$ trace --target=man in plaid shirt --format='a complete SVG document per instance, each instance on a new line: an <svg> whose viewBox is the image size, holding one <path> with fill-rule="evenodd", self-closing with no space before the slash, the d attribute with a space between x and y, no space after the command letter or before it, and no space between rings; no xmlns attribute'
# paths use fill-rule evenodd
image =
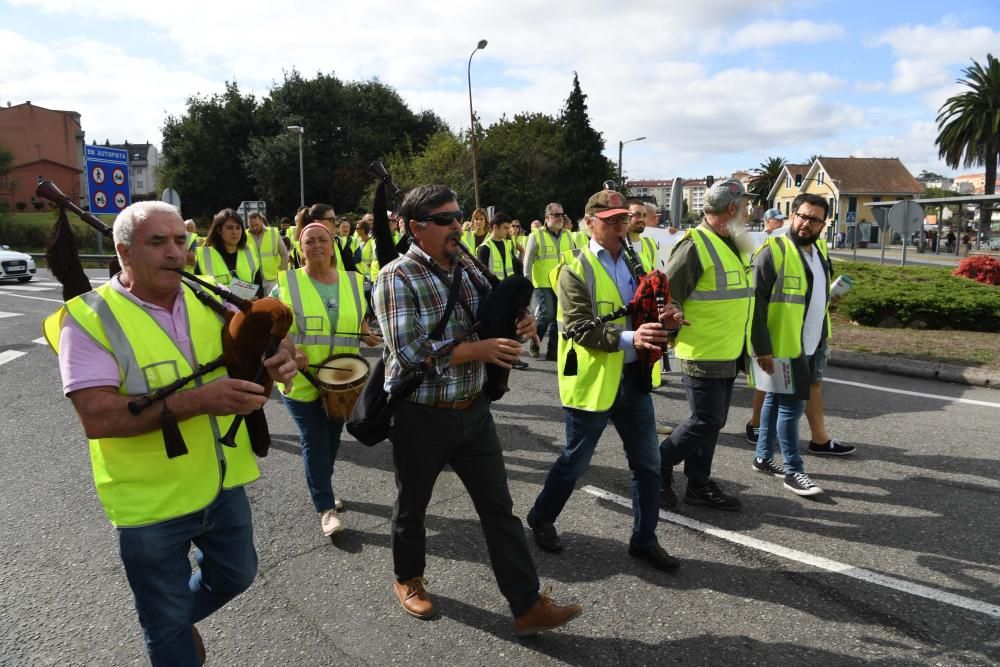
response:
<svg viewBox="0 0 1000 667"><path fill-rule="evenodd" d="M398 407L389 430L398 492L392 519L392 546L395 575L394 590L405 612L424 620L434 615L433 605L424 587L425 551L425 516L436 479L446 464L451 466L466 487L478 513L497 582L515 618L517 635L523 636L558 627L581 613L580 605L558 606L546 593L539 593L539 582L520 519L514 516L502 453L486 395L482 391L485 381L485 362L509 369L522 350L518 340L499 338L479 340L474 336L449 348L453 341L473 324L482 291L489 287L485 278L473 265L461 260L459 245L462 217L455 192L441 185L420 186L407 194L399 213L413 242L407 252L381 269L373 289L374 308L386 343L386 390L391 390L406 370L413 369L428 357L435 357L435 372ZM431 340L429 336L444 314L455 266L461 261L463 270L457 303L440 340ZM516 323L518 337L534 336L535 322L529 314Z"/></svg>

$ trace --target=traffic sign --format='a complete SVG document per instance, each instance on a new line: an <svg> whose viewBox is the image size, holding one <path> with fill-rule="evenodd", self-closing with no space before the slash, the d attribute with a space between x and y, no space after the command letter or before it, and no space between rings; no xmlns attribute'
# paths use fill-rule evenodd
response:
<svg viewBox="0 0 1000 667"><path fill-rule="evenodd" d="M105 146L85 145L86 170L88 175L88 187L91 213L98 213L116 214L131 203L131 196L129 180L129 172L128 151L121 149Z"/></svg>
<svg viewBox="0 0 1000 667"><path fill-rule="evenodd" d="M911 232L921 228L923 223L924 211L922 206L909 200L905 200L896 203L890 209L887 215L887 221L890 227L900 235L904 240L904 244L908 239Z"/></svg>
<svg viewBox="0 0 1000 667"><path fill-rule="evenodd" d="M171 188L166 188L161 195L161 201L171 204L179 209L181 206L181 199L179 194Z"/></svg>

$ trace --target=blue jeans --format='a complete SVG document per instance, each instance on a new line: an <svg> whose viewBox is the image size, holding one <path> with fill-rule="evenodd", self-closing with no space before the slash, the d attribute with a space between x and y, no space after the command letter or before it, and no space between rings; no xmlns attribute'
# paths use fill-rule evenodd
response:
<svg viewBox="0 0 1000 667"><path fill-rule="evenodd" d="M778 394L769 391L765 396L761 413L760 428L755 456L762 459L774 458L774 442L777 438L781 451L787 473L804 472L803 463L800 453L799 425L806 401L797 398L792 394Z"/></svg>
<svg viewBox="0 0 1000 667"><path fill-rule="evenodd" d="M626 368L614 402L608 411L592 412L571 408L564 408L567 445L548 473L543 487L530 513L540 522L554 522L562 510L580 477L586 472L599 439L610 419L622 440L630 470L632 500L634 519L630 544L641 549L656 543L655 531L658 519L661 478L660 473L660 460L652 401L644 386L641 364L629 364Z"/></svg>
<svg viewBox="0 0 1000 667"><path fill-rule="evenodd" d="M192 625L204 619L251 586L257 572L257 555L254 547L251 510L245 491L241 488L221 491L218 497L205 509L189 515L147 526L118 529L120 555L132 590L150 661L155 666L167 665L176 666L199 665L192 636ZM195 546L194 555L200 569L192 574L188 554L192 542Z"/></svg>
<svg viewBox="0 0 1000 667"><path fill-rule="evenodd" d="M316 511L320 513L335 507L332 480L335 460L340 446L343 424L329 419L326 414L321 401L302 402L291 399L283 395L282 398L300 433L300 444L302 451L307 485Z"/></svg>
<svg viewBox="0 0 1000 667"><path fill-rule="evenodd" d="M555 292L552 288L535 288L534 292L537 296L537 305L536 318L537 332L540 340L548 336L548 342L546 352L547 356L553 356L557 353L558 337L556 318L557 299Z"/></svg>
<svg viewBox="0 0 1000 667"><path fill-rule="evenodd" d="M684 374L682 380L688 399L691 415L675 429L668 438L663 441L660 448L664 477L669 479L672 474L672 468L683 461L685 477L699 486L710 479L713 459L719 433L727 421L735 378L707 378L695 377Z"/></svg>

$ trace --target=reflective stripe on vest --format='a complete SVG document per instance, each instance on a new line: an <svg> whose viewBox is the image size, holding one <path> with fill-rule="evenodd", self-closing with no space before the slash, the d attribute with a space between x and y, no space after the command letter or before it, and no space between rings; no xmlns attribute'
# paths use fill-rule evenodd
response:
<svg viewBox="0 0 1000 667"><path fill-rule="evenodd" d="M643 268L646 272L652 271L657 265L658 261L657 244L654 239L647 237L640 237L641 247L640 258Z"/></svg>
<svg viewBox="0 0 1000 667"><path fill-rule="evenodd" d="M750 267L746 257L736 254L713 232L693 227L684 234L694 245L703 269L693 291L682 304L682 309L691 325L680 327L674 354L680 359L711 361L729 361L740 358L747 348L753 308L753 290L750 284Z"/></svg>
<svg viewBox="0 0 1000 667"><path fill-rule="evenodd" d="M199 236L195 233L187 232L186 247L186 251L195 253L197 255ZM194 273L194 265L185 263L184 270L190 273Z"/></svg>
<svg viewBox="0 0 1000 667"><path fill-rule="evenodd" d="M558 339L558 356L557 367L561 404L568 407L595 412L610 410L617 395L624 366L624 351L609 352L585 347L572 341L566 340L560 335ZM576 249L566 255L566 262L559 269L570 271L583 280L589 294L594 314L599 317L622 307L621 296L612 278L589 249ZM570 348L574 350L577 358L577 375L565 376L563 372ZM557 319L560 330L564 327L562 305L560 300L557 304ZM626 322L624 316L611 322L624 328Z"/></svg>
<svg viewBox="0 0 1000 667"><path fill-rule="evenodd" d="M776 275L768 306L767 323L773 356L784 358L798 358L802 353L802 336L807 305L808 277L806 272L810 270L803 262L800 253L790 238L782 236L768 238L765 247L771 247L771 256ZM817 249L825 266L825 253L817 245Z"/></svg>
<svg viewBox="0 0 1000 667"><path fill-rule="evenodd" d="M514 274L513 262L514 244L508 239L499 241L504 246L505 253L501 256L497 245L497 241L489 237L482 245L488 246L489 252L489 265L494 275L501 278Z"/></svg>
<svg viewBox="0 0 1000 667"><path fill-rule="evenodd" d="M553 236L545 227L531 231L535 239L535 253L531 271L531 279L534 287L554 288L550 280L549 274L559 263L560 254L573 249L574 243L569 232L560 233L558 237Z"/></svg>
<svg viewBox="0 0 1000 667"><path fill-rule="evenodd" d="M253 240L256 257L260 265L263 279L270 281L275 280L281 264L281 257L278 245L282 243L278 229L265 225L262 237L258 241L255 235L248 233L248 247Z"/></svg>
<svg viewBox="0 0 1000 667"><path fill-rule="evenodd" d="M361 278L356 272L338 271L338 314L336 328L332 328L326 306L304 268L280 273L278 277L279 297L283 302L291 306L294 314L294 321L289 333L290 339L306 353L310 364L317 365L323 363L333 354L346 353L358 354L360 335L348 335L354 332L359 332L367 304L362 297L360 287ZM292 391L286 394L282 385L279 390L291 399L303 402L310 402L319 399L319 392L303 375L297 374L293 380Z"/></svg>
<svg viewBox="0 0 1000 667"><path fill-rule="evenodd" d="M229 285L233 276L220 253L212 246L203 246L198 249L197 258L201 275L213 276L219 285ZM249 241L243 248L237 251L236 277L248 283L253 283L254 275L257 271L257 262L253 251L249 246Z"/></svg>
<svg viewBox="0 0 1000 667"><path fill-rule="evenodd" d="M178 425L188 450L188 454L167 459L162 432L157 430L138 436L90 440L90 452L97 492L111 523L120 527L147 525L187 515L205 508L215 499L222 488L234 488L255 480L259 475L245 426L238 431L236 448L223 447L217 442L234 418L200 415L181 421ZM118 390L121 395L144 394L167 385L192 372L192 366L213 360L222 354L221 317L199 302L190 289L183 288L192 358L190 363L170 336L144 308L116 290L108 283L67 303L66 312L84 332L116 359L123 380ZM195 387L227 376L225 369L221 368L191 382ZM159 404L148 409L161 409Z"/></svg>

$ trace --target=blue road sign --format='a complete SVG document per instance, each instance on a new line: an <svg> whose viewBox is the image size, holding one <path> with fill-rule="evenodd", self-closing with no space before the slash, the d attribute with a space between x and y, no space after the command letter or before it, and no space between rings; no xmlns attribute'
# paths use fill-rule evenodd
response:
<svg viewBox="0 0 1000 667"><path fill-rule="evenodd" d="M89 205L92 213L117 214L131 203L129 176L128 151L121 149L102 146L85 145L85 156L89 195Z"/></svg>

